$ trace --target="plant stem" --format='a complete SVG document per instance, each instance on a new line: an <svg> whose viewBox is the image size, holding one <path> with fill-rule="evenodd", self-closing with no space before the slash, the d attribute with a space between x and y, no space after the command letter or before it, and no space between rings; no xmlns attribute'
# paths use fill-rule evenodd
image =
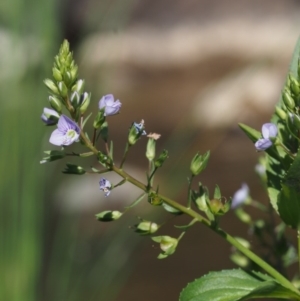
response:
<svg viewBox="0 0 300 301"><path fill-rule="evenodd" d="M192 195L191 192L191 187L194 176L193 174L189 180L188 178L189 183L188 188L188 204L187 208L191 208Z"/></svg>
<svg viewBox="0 0 300 301"><path fill-rule="evenodd" d="M299 274L300 272L300 230L298 230L297 233L298 248L298 256L299 270Z"/></svg>
<svg viewBox="0 0 300 301"><path fill-rule="evenodd" d="M299 295L299 301L300 299L299 292L289 280L287 279L271 266L250 250L246 248L241 244L233 237L220 228L211 223L210 221L195 211L180 204L162 195L158 194L154 191L148 191L148 187L144 184L131 176L122 169L123 164L125 160L129 147L127 144L123 158L120 168L118 168L114 165L111 166L111 170L118 174L125 180L131 183L142 190L146 192L153 192L166 203L171 206L196 219L203 224L215 232L254 262L284 286ZM88 148L97 156L99 152L91 143L81 130L81 138ZM300 251L300 237L298 232L298 245Z"/></svg>
<svg viewBox="0 0 300 301"><path fill-rule="evenodd" d="M126 159L130 146L128 143L126 145L124 154L120 165L120 168L121 170Z"/></svg>

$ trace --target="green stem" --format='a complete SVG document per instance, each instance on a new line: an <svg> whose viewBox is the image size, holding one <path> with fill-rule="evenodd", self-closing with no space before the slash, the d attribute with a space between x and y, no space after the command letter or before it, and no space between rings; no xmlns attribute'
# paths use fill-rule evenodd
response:
<svg viewBox="0 0 300 301"><path fill-rule="evenodd" d="M191 187L194 176L193 174L189 180L188 178L189 183L188 188L188 204L187 208L191 208L192 196L191 191Z"/></svg>
<svg viewBox="0 0 300 301"><path fill-rule="evenodd" d="M295 157L297 156L293 154L285 145L280 142L277 144L282 147L285 152L293 159L297 158Z"/></svg>
<svg viewBox="0 0 300 301"><path fill-rule="evenodd" d="M125 149L123 157L120 165L120 169L122 169L123 165L125 162L129 149L130 149L130 145L127 143Z"/></svg>
<svg viewBox="0 0 300 301"><path fill-rule="evenodd" d="M268 273L280 283L287 288L299 295L299 291L294 287L292 283L271 266L250 250L246 248L241 244L233 237L221 229L217 227L213 224L207 219L195 211L180 204L162 195L158 194L156 195L164 201L164 202L173 207L192 217L215 232L224 239L232 245L238 250L245 255L259 266ZM124 157L122 161L120 169L113 165L111 166L111 170L115 172L119 175L125 180L131 183L142 190L148 193L152 191L147 191L147 186L134 178L121 169L127 153L128 149L128 144L125 152ZM85 143L94 153L97 157L99 151L95 148L87 138L83 132L81 132L81 138ZM300 240L298 235L298 243ZM152 192L156 194L155 190Z"/></svg>
<svg viewBox="0 0 300 301"><path fill-rule="evenodd" d="M298 256L299 270L299 274L300 272L300 230L298 230L297 233L298 248Z"/></svg>

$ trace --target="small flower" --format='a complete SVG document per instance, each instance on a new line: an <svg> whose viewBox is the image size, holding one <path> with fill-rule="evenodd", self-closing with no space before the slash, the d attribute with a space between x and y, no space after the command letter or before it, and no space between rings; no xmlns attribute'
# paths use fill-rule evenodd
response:
<svg viewBox="0 0 300 301"><path fill-rule="evenodd" d="M60 116L59 115L55 110L47 108L44 108L43 113L41 116L42 121L47 125L52 125L57 124L58 120Z"/></svg>
<svg viewBox="0 0 300 301"><path fill-rule="evenodd" d="M248 199L249 195L249 189L248 185L244 183L240 189L235 192L232 199L231 208L234 209L243 204Z"/></svg>
<svg viewBox="0 0 300 301"><path fill-rule="evenodd" d="M105 114L103 115L107 116L114 115L118 113L120 109L122 104L121 103L119 100L114 101L114 96L111 94L109 94L102 97L99 102L99 108L100 110L104 108L105 108Z"/></svg>
<svg viewBox="0 0 300 301"><path fill-rule="evenodd" d="M133 125L136 130L136 133L142 135L147 135L146 130L145 132L144 127L145 123L143 119L142 119L140 123L138 123L134 122Z"/></svg>
<svg viewBox="0 0 300 301"><path fill-rule="evenodd" d="M59 146L64 146L71 145L73 142L78 141L80 133L80 129L76 122L75 122L66 116L65 115L61 115L58 122L57 127L57 129L52 132L49 142L53 144Z"/></svg>
<svg viewBox="0 0 300 301"><path fill-rule="evenodd" d="M101 178L99 182L100 190L101 190L105 193L105 197L109 196L109 195L111 191L111 186L112 186L110 182L111 181L106 180L108 179L102 178Z"/></svg>
<svg viewBox="0 0 300 301"><path fill-rule="evenodd" d="M273 143L271 139L269 138L274 138L277 136L278 130L276 125L272 123L267 123L262 126L262 134L263 138L259 139L255 144L255 148L259 151L261 151L265 150L271 146L272 146Z"/></svg>

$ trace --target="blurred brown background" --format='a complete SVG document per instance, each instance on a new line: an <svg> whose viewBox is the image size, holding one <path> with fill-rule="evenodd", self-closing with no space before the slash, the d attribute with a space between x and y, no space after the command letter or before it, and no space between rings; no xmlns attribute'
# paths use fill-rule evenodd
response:
<svg viewBox="0 0 300 301"><path fill-rule="evenodd" d="M180 232L172 226L186 224L189 220L184 217L172 218L160 208L151 207L146 201L114 223L98 223L93 215L107 209L120 210L140 193L128 184L117 189L106 199L99 190L97 176L80 177L59 175L64 163L38 164L43 150L54 149L48 142L52 128L43 128L39 120L43 107L47 105L47 91L42 85L42 79L51 76L52 60L64 38L69 40L79 67L79 75L86 80L87 91L92 91L92 109L96 109L98 101L104 94L111 93L122 102L121 114L109 119L110 136L114 143L116 161L122 156L129 126L134 121L145 120L147 132L157 132L163 134L158 143L158 152L166 147L171 155L156 179L161 192L184 204L186 200L190 161L196 152L211 150L210 164L198 180L208 186L211 192L218 183L224 196L229 197L245 182L249 184L252 197L266 203L267 199L254 171L258 156L252 144L238 128L239 121L258 129L270 119L284 82L290 59L299 34L299 2L290 0L243 1L189 0L98 1L90 0L33 3L15 0L11 5L0 4L1 19L0 36L2 94L2 166L3 173L2 226L3 245L1 269L9 271L2 282L3 300L78 300L150 301L177 300L181 290L189 282L211 271L235 267L229 259L231 249L228 244L199 224L189 230L173 255L165 260L156 260L159 250L150 239L138 236L128 227L137 223L137 216L167 224L159 231L163 235L177 236ZM144 156L146 139L131 150L126 166L129 172L141 178L145 177L147 162ZM229 233L251 239L245 226L239 223L234 214L230 213L223 218L222 225ZM115 175L108 175L108 179L116 183ZM12 191L10 183L14 183L18 189Z"/></svg>

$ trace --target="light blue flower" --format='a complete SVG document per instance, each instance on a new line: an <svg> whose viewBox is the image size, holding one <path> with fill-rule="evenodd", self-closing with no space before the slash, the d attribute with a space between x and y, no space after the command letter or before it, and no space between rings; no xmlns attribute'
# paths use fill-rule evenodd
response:
<svg viewBox="0 0 300 301"><path fill-rule="evenodd" d="M119 100L114 101L114 96L111 94L109 94L102 97L99 102L99 109L103 109L105 106L105 110L104 115L107 116L114 115L118 113L120 109L122 104L121 103Z"/></svg>
<svg viewBox="0 0 300 301"><path fill-rule="evenodd" d="M249 188L247 184L243 183L240 189L235 192L232 199L231 208L234 209L243 204L248 199L249 195Z"/></svg>
<svg viewBox="0 0 300 301"><path fill-rule="evenodd" d="M135 128L136 129L136 133L142 135L147 135L146 131L144 129L144 120L140 120L142 121L139 123L134 122L133 125Z"/></svg>
<svg viewBox="0 0 300 301"><path fill-rule="evenodd" d="M111 181L106 180L108 179L102 178L101 178L99 182L100 190L101 190L105 193L105 197L109 196L109 195L111 191L111 186L112 186L110 182Z"/></svg>
<svg viewBox="0 0 300 301"><path fill-rule="evenodd" d="M55 145L60 146L65 146L70 145L74 142L78 141L79 139L80 133L80 129L76 122L75 122L66 116L65 115L61 115L58 122L57 127L57 129L52 132L49 142Z"/></svg>
<svg viewBox="0 0 300 301"><path fill-rule="evenodd" d="M47 108L44 108L43 110L43 114L41 116L42 121L47 125L53 125L57 124L58 121L60 116L55 110Z"/></svg>
<svg viewBox="0 0 300 301"><path fill-rule="evenodd" d="M274 138L277 136L278 130L276 125L272 123L265 123L262 127L262 134L263 138L259 139L255 144L255 148L259 151L263 151L272 146L273 143L271 139L269 138Z"/></svg>

